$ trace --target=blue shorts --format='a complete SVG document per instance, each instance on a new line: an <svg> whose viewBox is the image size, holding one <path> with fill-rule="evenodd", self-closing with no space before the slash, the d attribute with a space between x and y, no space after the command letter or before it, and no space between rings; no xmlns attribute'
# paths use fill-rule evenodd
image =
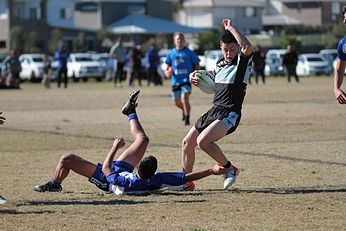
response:
<svg viewBox="0 0 346 231"><path fill-rule="evenodd" d="M103 164L98 163L95 171L93 175L89 178L89 182L93 183L94 184L99 188L104 191L110 191L108 182L105 175L103 174L102 169ZM112 168L116 173L125 172L123 171L132 172L134 169L134 167L130 164L126 162L122 161L114 161L112 164Z"/></svg>
<svg viewBox="0 0 346 231"><path fill-rule="evenodd" d="M183 83L177 86L172 86L172 90L171 95L172 99L174 100L178 98L183 94L188 93L190 94L192 90L191 85L190 83L186 82L187 83Z"/></svg>

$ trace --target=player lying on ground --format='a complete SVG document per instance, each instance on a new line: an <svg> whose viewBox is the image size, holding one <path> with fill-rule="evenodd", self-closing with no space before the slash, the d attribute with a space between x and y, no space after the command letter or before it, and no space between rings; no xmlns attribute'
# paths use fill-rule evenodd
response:
<svg viewBox="0 0 346 231"><path fill-rule="evenodd" d="M48 183L41 185L34 186L35 191L43 192L62 191L61 183L68 175L71 170L79 174L88 178L90 182L94 184L101 189L105 191L112 191L117 194L129 193L136 194L146 193L151 191L173 186L179 186L182 190L185 183L203 178L212 175L220 175L225 173L226 169L220 165L216 165L212 168L186 174L182 172L156 172L157 168L157 159L153 156L147 156L142 160L150 140L145 133L140 123L136 112L137 100L140 91L136 90L129 98L122 109L122 113L127 115L130 126L130 131L134 139L133 143L114 161L114 157L117 151L125 145L124 138L116 138L103 164L94 164L74 154L67 154L62 156L56 168L54 175ZM134 168L137 168L137 172L133 172Z"/></svg>

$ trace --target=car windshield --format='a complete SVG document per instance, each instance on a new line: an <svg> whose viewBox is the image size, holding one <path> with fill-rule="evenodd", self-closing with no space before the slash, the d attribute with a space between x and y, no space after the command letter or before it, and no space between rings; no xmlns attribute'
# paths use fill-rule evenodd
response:
<svg viewBox="0 0 346 231"><path fill-rule="evenodd" d="M91 57L85 56L79 56L75 57L76 61L79 62L86 62L93 61Z"/></svg>
<svg viewBox="0 0 346 231"><path fill-rule="evenodd" d="M43 62L44 61L43 58L39 57L33 57L33 62Z"/></svg>
<svg viewBox="0 0 346 231"><path fill-rule="evenodd" d="M318 57L307 57L307 60L311 62L323 62L324 60L322 58Z"/></svg>

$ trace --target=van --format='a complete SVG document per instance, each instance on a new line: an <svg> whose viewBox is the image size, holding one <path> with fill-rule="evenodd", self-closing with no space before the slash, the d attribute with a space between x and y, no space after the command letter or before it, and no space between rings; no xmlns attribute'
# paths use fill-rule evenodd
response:
<svg viewBox="0 0 346 231"><path fill-rule="evenodd" d="M266 54L265 65L265 69L264 71L266 76L283 76L285 75L285 71L282 62L283 55L287 53L287 50L285 49L270 49L272 50L268 50Z"/></svg>

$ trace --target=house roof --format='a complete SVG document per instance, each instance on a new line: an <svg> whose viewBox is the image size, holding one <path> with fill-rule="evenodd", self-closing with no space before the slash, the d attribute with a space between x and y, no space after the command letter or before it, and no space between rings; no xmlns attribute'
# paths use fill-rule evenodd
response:
<svg viewBox="0 0 346 231"><path fill-rule="evenodd" d="M264 15L262 18L262 25L265 26L277 26L292 25L296 25L303 24L298 20L296 19L286 15L280 14L276 15Z"/></svg>
<svg viewBox="0 0 346 231"><path fill-rule="evenodd" d="M243 0L239 1L225 0L189 0L184 2L184 7L199 7L197 8L204 7L246 7L250 6L257 7L263 7L264 5L264 1L262 0Z"/></svg>
<svg viewBox="0 0 346 231"><path fill-rule="evenodd" d="M189 33L201 33L205 30L196 28L185 26L171 21L158 18L147 15L140 15L134 14L125 17L115 22L108 26L108 29L115 33L145 33L149 34L156 33L172 33L176 32Z"/></svg>

